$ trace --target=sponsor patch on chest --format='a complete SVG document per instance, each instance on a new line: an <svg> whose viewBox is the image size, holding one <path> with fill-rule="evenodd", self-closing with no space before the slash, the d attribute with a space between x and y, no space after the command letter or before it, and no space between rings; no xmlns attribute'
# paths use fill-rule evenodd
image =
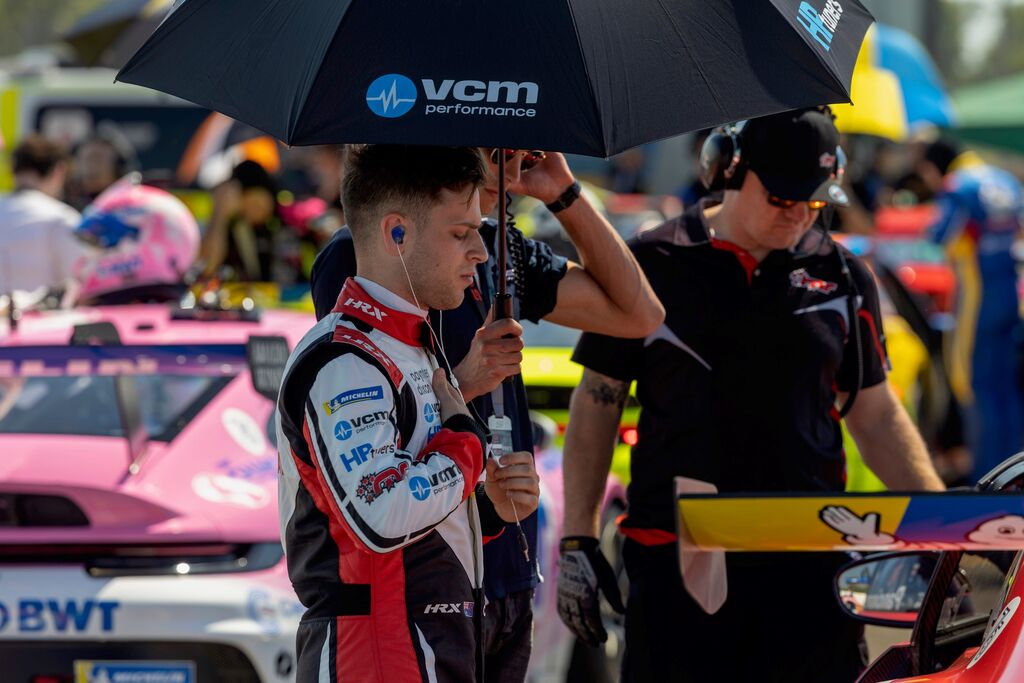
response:
<svg viewBox="0 0 1024 683"><path fill-rule="evenodd" d="M836 283L812 277L804 267L790 272L789 277L790 283L792 287L805 289L809 291L824 294L830 294L836 291L838 287Z"/></svg>

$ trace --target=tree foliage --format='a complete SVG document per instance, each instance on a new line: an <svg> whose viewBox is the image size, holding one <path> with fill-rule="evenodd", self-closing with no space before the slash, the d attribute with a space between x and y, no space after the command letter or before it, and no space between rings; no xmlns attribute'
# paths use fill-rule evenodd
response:
<svg viewBox="0 0 1024 683"><path fill-rule="evenodd" d="M59 42L61 33L70 28L79 17L110 0L0 0L0 17L4 17L0 24L0 57L15 54L29 47Z"/></svg>

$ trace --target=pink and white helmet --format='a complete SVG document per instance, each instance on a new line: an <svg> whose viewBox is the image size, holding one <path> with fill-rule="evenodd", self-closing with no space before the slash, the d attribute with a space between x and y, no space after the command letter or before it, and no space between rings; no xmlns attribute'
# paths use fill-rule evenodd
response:
<svg viewBox="0 0 1024 683"><path fill-rule="evenodd" d="M196 258L200 241L200 232L195 218L182 202L164 190L123 180L104 191L84 212L82 221L75 234L79 238L99 248L93 255L79 259L73 266L73 274L80 287L77 299L82 300L118 291L153 285L171 285L180 283Z"/></svg>

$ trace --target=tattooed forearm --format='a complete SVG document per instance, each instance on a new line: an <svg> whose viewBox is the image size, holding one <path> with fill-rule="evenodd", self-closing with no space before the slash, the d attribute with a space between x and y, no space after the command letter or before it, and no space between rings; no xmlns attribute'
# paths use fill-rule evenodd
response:
<svg viewBox="0 0 1024 683"><path fill-rule="evenodd" d="M587 393L595 402L605 406L623 407L629 393L629 383L613 380L600 375L595 375L588 371L584 373L582 384Z"/></svg>

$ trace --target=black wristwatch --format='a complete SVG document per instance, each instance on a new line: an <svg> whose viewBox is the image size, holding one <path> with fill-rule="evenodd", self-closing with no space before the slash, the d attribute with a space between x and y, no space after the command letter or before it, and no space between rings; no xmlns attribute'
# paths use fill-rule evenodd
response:
<svg viewBox="0 0 1024 683"><path fill-rule="evenodd" d="M579 182L575 180L553 203L546 204L546 208L552 213L557 213L571 206L581 194L581 187Z"/></svg>

